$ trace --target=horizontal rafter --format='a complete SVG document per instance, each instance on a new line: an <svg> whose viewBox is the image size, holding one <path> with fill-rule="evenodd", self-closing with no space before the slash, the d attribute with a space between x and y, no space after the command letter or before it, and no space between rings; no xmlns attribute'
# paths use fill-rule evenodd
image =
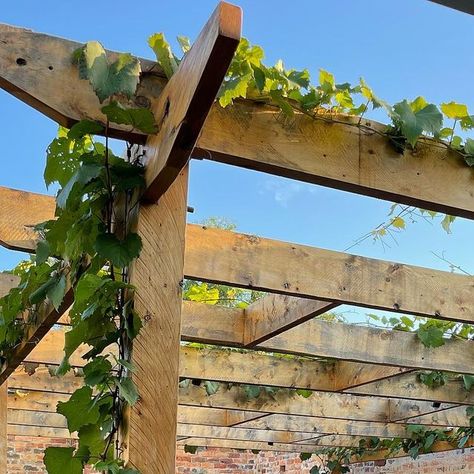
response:
<svg viewBox="0 0 474 474"><path fill-rule="evenodd" d="M193 279L284 294L315 298L360 306L470 323L474 322L474 277L375 259L285 242L219 229L187 225L184 276Z"/></svg>
<svg viewBox="0 0 474 474"><path fill-rule="evenodd" d="M180 356L180 374L181 378L237 383L332 392L339 391L342 385L347 393L438 402L474 404L474 396L463 388L462 381L449 381L443 386L433 390L419 381L416 373L398 373L396 368L366 365L365 370L369 382L359 386L350 386L353 381L350 371L362 370L358 364L343 361L335 362L313 360L304 358L287 358L252 351L242 352L216 348L204 349L182 345ZM27 361L34 364L57 365L61 362L65 328L51 330L29 355ZM76 367L82 367L85 363L81 356L89 349L85 347L79 349L71 356L70 363Z"/></svg>
<svg viewBox="0 0 474 474"><path fill-rule="evenodd" d="M270 294L256 301L248 306L245 310L245 322L244 345L248 347L253 347L296 326L317 316L330 311L337 307L337 303L327 302L284 295Z"/></svg>
<svg viewBox="0 0 474 474"><path fill-rule="evenodd" d="M324 300L392 311L404 312L422 316L473 323L474 277L386 261L367 258L349 254L284 242L218 229L205 228L188 224L186 235L185 275L191 278L278 293ZM0 235L0 241L9 240L7 236ZM10 205L0 199L0 206Z"/></svg>
<svg viewBox="0 0 474 474"><path fill-rule="evenodd" d="M215 104L207 120L198 143L197 156L309 182L470 218L474 217L471 172L457 155L441 147L420 142L415 153L408 150L401 156L392 146L386 138L377 133L363 131L349 123L353 118L337 117L340 123L313 119L297 113L292 127L285 126L278 118L278 110L248 101L244 101L223 109ZM105 122L97 99L87 81L81 81L71 61L71 55L80 44L70 41L0 24L0 39L2 46L0 57L0 86L17 97L68 128L80 119L86 118ZM140 60L144 73L135 100L136 105L147 105L153 109L166 82L160 68L150 61ZM143 144L147 138L139 133L131 133L122 126L111 124L109 134ZM363 119L362 125L382 130L383 126ZM74 96L68 93L74 89Z"/></svg>

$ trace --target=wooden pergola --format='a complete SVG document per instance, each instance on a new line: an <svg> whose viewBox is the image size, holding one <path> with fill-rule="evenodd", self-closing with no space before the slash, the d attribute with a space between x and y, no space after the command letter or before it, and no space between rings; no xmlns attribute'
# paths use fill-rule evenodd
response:
<svg viewBox="0 0 474 474"><path fill-rule="evenodd" d="M224 110L213 102L240 38L241 10L221 2L172 79L167 81L158 64L140 59L143 74L136 100L149 105L161 129L157 135L147 136L112 123L111 135L143 146L147 157L147 191L139 211L138 230L145 245L133 269L133 282L138 288L135 304L145 324L132 353L138 371L132 375L141 395L128 420L127 460L144 474L174 474L176 444L290 452L310 452L325 446L356 446L363 437L408 437L406 426L413 423L439 427L470 426L465 407L474 404L474 395L455 380L432 390L418 380L419 371L434 370L474 375L474 353L472 341L448 340L442 349L425 348L415 334L324 321L315 317L344 304L472 324L474 320L474 277L369 258L228 231L186 224L188 159L206 159L472 219L474 215L474 174L455 154L422 139L415 153L398 154L381 134L366 134L349 123L328 123L297 114L293 127L284 126L274 108L242 99ZM39 311L37 322L0 370L3 387L0 403L0 472L6 472L6 434L51 437L70 437L63 417L55 413L55 406L82 384L74 372L61 378L51 376L50 367L60 364L73 288L59 311L45 304ZM99 102L86 81L80 80L69 58L79 43L0 24L0 86L67 128L82 119L103 121ZM37 237L31 228L34 224L54 218L54 197L0 187L0 244L7 248L34 254ZM181 283L183 278L263 291L268 294L244 310L181 300ZM203 386L177 384L183 378L234 383L210 395ZM263 392L257 398L244 397L239 383L281 388L275 394ZM19 282L13 275L0 274L0 297ZM82 347L70 359L75 368L84 366ZM188 346L179 341L197 342L213 346L204 349ZM447 443L437 443L435 451L456 449ZM315 392L308 399L297 394L297 388ZM276 354L293 354L289 359Z"/></svg>

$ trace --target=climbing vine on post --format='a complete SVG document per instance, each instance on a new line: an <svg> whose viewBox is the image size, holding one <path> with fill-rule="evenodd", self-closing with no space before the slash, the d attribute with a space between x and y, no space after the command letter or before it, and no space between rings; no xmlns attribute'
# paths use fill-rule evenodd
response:
<svg viewBox="0 0 474 474"><path fill-rule="evenodd" d="M85 465L92 465L96 470L110 474L132 474L138 471L124 468L117 442L124 407L137 402L138 394L130 376L133 367L128 359L130 342L137 336L141 326L141 320L132 308L133 287L128 283L128 265L140 254L141 240L137 234L129 231L130 214L137 202L140 188L144 185L144 170L139 157L132 156L132 147L128 145L126 159L116 156L109 146L108 130L109 122L124 124L146 133L156 132L153 115L149 109L129 108L126 102L135 92L139 80L140 64L137 59L124 53L111 63L100 43L92 42L75 52L73 60L76 64L81 78L89 81L100 101L107 120L105 125L83 119L69 130L62 129L48 148L44 177L47 185L56 184L60 187L56 199L56 219L39 224L36 229L42 237L37 246L37 252L30 265L21 271L21 284L0 301L0 307L3 320L1 347L4 357L21 337L24 327L35 318L35 307L47 300L58 309L68 288L74 287L74 302L69 312L71 330L65 334L64 359L56 371L59 376L71 369L69 358L80 345L87 344L90 350L84 354L84 386L73 393L68 401L58 403L57 412L65 416L69 431L78 433L78 448L51 447L46 449L44 460L49 474L82 473ZM105 144L92 138L97 132L105 135ZM28 312L26 319L17 320L17 314Z"/></svg>

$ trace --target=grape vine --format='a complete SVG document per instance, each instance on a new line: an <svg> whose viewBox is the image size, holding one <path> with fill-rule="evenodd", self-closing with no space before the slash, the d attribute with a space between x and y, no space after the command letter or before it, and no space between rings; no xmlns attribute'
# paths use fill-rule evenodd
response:
<svg viewBox="0 0 474 474"><path fill-rule="evenodd" d="M131 343L140 331L141 321L133 308L133 286L129 283L128 267L140 254L141 238L130 230L132 215L144 184L144 168L139 154L128 144L125 158L117 157L109 147L109 123L122 124L146 134L155 133L157 129L152 112L145 108L131 108L127 102L135 93L140 77L140 61L129 54L122 54L112 62L99 42L89 42L73 54L80 78L89 81L100 102L105 124L83 119L69 130L62 128L48 147L44 177L46 185L58 185L55 219L40 224L35 228L41 238L38 242L36 255L16 269L21 284L0 300L0 356L4 362L23 336L26 328L37 320L39 306L46 302L58 310L69 291L74 287L74 301L69 314L70 330L65 336L64 359L56 371L59 376L71 369L69 358L80 345L85 344L90 348L84 355L84 386L74 392L68 401L58 403L57 412L65 416L69 432L78 434L78 447L48 447L43 458L49 474L81 474L87 464L106 474L137 474L136 470L124 466L119 438L124 410L138 401L139 395L131 377L134 369L130 359ZM317 120L340 122L357 127L363 132L382 134L400 153L407 149L415 149L420 140L432 146L441 146L453 151L469 166L474 166L474 139L460 137L474 128L474 119L465 105L452 102L441 104L440 108L421 97L391 105L377 97L362 78L357 85L337 84L332 73L320 70L317 85L312 84L308 70L286 69L281 60L271 67L263 64L264 51L243 38L218 95L218 103L225 108L241 98L273 106L284 123L291 123L299 113ZM357 448L336 448L323 453L329 460L325 468L330 472L348 472L344 464L354 457L382 449L394 452L402 450L413 456L429 451L435 441L443 440L465 445L473 430L466 428L447 434L443 430L429 431L414 426L408 439L380 440L374 438ZM259 295L205 284L187 284L184 297L207 303L227 300L229 304L246 305ZM443 344L443 337L448 330L457 336L471 338L471 326L427 321L418 327L418 336L425 345L435 347ZM172 51L162 33L151 36L149 42L165 75L169 78L178 68L180 60ZM391 124L382 129L362 120L368 110L384 109ZM241 388L248 398L274 395L276 388L246 385ZM445 383L443 374L427 374L421 379L433 387ZM200 381L210 396L219 389L220 384L210 381ZM184 54L190 49L189 40L179 36L178 41ZM470 390L474 379L464 377L464 386ZM414 324L400 318L401 324L411 331ZM307 398L312 392L300 389L297 394ZM93 136L97 134L105 136L104 143ZM312 473L325 472L314 466ZM451 121L450 126L443 126L446 119Z"/></svg>

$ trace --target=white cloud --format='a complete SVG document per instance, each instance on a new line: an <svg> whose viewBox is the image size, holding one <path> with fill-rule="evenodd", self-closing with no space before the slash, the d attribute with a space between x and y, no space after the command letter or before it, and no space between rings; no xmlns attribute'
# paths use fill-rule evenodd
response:
<svg viewBox="0 0 474 474"><path fill-rule="evenodd" d="M259 194L272 194L275 201L284 208L287 208L290 202L298 195L305 193L313 194L316 193L316 188L314 185L275 178L265 180Z"/></svg>

